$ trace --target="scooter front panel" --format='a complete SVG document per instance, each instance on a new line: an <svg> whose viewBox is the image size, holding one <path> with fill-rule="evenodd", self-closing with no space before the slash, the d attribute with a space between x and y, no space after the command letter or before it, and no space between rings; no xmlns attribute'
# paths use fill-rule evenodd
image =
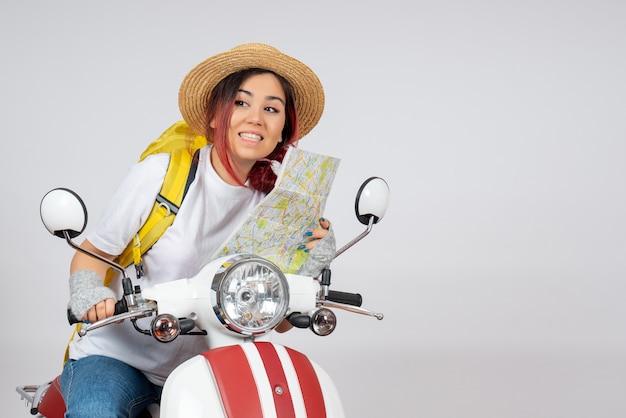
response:
<svg viewBox="0 0 626 418"><path fill-rule="evenodd" d="M220 395L212 375L209 363L202 355L197 355L178 366L168 377L164 385L160 408L160 418L167 418L182 417L189 418L227 418L221 404Z"/></svg>
<svg viewBox="0 0 626 418"><path fill-rule="evenodd" d="M230 418L274 417L283 418L313 417L318 418L343 417L343 410L336 389L326 373L318 366L311 363L305 355L292 349L268 342L257 342L217 348L202 354L208 361L219 392L225 413ZM322 378L321 382L318 373Z"/></svg>
<svg viewBox="0 0 626 418"><path fill-rule="evenodd" d="M209 362L217 385L227 417L272 417L281 418L312 417L326 418L323 395L313 368L304 355L296 356L299 360L294 363L290 354L284 347L267 342L257 342L219 348L203 353Z"/></svg>
<svg viewBox="0 0 626 418"><path fill-rule="evenodd" d="M240 345L223 347L207 351L203 355L207 360L219 393L222 405L227 417L232 418L243 417L262 418L264 415L260 393L263 392L257 388L252 368L248 362L246 354Z"/></svg>
<svg viewBox="0 0 626 418"><path fill-rule="evenodd" d="M174 417L283 418L344 418L343 407L335 386L329 375L318 365L312 362L303 354L290 348L268 342L245 343L212 349L183 363L169 377L164 388L161 414L162 418Z"/></svg>

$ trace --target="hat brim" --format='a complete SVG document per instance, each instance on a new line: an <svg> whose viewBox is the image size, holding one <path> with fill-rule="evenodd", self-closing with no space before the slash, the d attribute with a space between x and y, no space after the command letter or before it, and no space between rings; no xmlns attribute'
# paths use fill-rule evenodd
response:
<svg viewBox="0 0 626 418"><path fill-rule="evenodd" d="M189 72L182 82L179 92L179 108L184 119L195 133L203 135L208 124L207 117L207 107L209 95L220 81L229 75L241 70L253 68L267 69L285 78L293 88L296 110L299 122L299 139L309 133L319 121L323 112L325 99L322 84L314 72L306 65L300 61L268 45L257 43L251 43L238 46L230 50L215 55L201 62Z"/></svg>

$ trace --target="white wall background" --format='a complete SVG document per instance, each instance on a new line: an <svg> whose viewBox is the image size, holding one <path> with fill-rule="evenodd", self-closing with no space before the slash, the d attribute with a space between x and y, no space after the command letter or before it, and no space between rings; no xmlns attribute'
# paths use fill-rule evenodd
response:
<svg viewBox="0 0 626 418"><path fill-rule="evenodd" d="M72 250L46 232L39 219L39 200L49 189L63 185L79 192L90 209L91 226L124 173L145 145L179 117L176 92L185 73L203 58L245 42L267 42L311 65L326 86L327 104L323 119L300 147L343 159L325 213L334 223L340 245L363 230L353 217L353 197L362 180L374 174L388 179L393 199L387 216L367 239L335 262L333 279L337 289L362 292L367 307L386 313L384 321L339 312L340 328L326 340L298 331L282 338L312 356L335 376L349 417L491 418L626 417L626 303L626 164L626 3L617 0L437 1L202 1L3 1L0 7L0 115L3 133L0 172L3 194L0 217L3 283L0 396L4 417L29 416L14 389L19 384L39 383L57 374L70 330L65 321L68 265Z"/></svg>

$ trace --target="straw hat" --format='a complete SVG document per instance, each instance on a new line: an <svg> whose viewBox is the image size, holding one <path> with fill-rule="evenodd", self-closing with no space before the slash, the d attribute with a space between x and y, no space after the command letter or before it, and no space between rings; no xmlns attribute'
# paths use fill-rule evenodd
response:
<svg viewBox="0 0 626 418"><path fill-rule="evenodd" d="M229 75L238 71L251 68L260 68L270 70L283 77L288 81L294 91L296 112L298 116L300 129L300 138L310 132L320 119L324 108L324 93L320 80L308 66L294 58L283 53L271 46L259 43L247 43L215 55L201 62L187 74L182 83L179 92L179 108L184 119L195 133L203 134L207 123L207 104L210 93L220 81Z"/></svg>

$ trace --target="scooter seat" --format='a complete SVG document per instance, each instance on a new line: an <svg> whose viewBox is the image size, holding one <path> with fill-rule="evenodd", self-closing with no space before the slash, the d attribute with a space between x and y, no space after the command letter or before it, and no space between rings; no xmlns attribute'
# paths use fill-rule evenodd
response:
<svg viewBox="0 0 626 418"><path fill-rule="evenodd" d="M65 411L65 404L61 393L60 384L60 376L57 376L49 385L38 406L38 412L47 418L63 418Z"/></svg>

